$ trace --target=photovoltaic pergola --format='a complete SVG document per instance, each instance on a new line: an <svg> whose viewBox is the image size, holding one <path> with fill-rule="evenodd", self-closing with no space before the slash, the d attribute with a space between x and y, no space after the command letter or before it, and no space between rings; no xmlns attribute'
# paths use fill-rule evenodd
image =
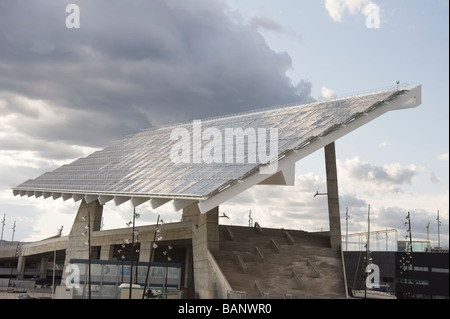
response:
<svg viewBox="0 0 450 319"><path fill-rule="evenodd" d="M148 201L154 209L172 200L175 211L197 202L201 212L206 212L254 185L260 184L289 185L294 184L296 162L389 111L415 107L421 104L421 86L402 86L346 98L298 105L291 105L210 119L201 120L201 132L207 132L211 128L224 134L227 129L236 133L235 140L245 151L244 161L236 161L236 153L231 161L206 161L174 162L169 154L178 141L170 137L176 129L184 129L192 138L189 151L202 150L212 141L208 138L195 139L195 126L192 122L144 130L132 136L124 138L97 152L23 183L13 188L13 195L38 197L78 201L84 199L89 203L97 200L102 204L112 200L118 205L130 201L135 207ZM265 162L248 161L254 156L255 149L250 148L248 136L237 136L238 132L245 133L247 128L258 129L277 129L277 154Z"/></svg>

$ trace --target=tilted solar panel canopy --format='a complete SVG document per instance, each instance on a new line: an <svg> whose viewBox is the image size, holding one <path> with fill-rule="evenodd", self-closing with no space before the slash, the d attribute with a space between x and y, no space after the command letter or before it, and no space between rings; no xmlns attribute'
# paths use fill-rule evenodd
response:
<svg viewBox="0 0 450 319"><path fill-rule="evenodd" d="M179 210L197 201L201 211L206 212L252 186L258 184L292 185L294 181L294 163L390 110L415 107L421 104L421 86L388 89L378 92L340 99L300 105L293 105L156 128L148 129L116 142L102 150L29 180L13 188L14 195L29 196L67 200L72 198L76 201L84 199L89 203L98 199L102 205L112 199L117 206L129 200L135 207L149 200L152 207L156 208L172 200L174 209ZM276 132L276 153L271 153L273 140L272 132ZM232 149L226 142L233 141Z"/></svg>

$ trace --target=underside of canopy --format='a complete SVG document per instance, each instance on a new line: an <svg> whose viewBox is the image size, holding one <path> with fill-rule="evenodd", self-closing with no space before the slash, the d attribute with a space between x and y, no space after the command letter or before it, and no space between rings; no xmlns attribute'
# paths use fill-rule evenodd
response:
<svg viewBox="0 0 450 319"><path fill-rule="evenodd" d="M137 134L116 142L102 150L23 183L12 189L14 195L79 201L83 198L88 203L98 200L102 205L110 201L118 205L129 201L135 207L147 202L155 209L171 201L176 211L197 202L201 212L206 212L251 187L258 184L281 185L293 185L295 177L295 163L300 160L389 111L416 107L421 104L421 86L390 89L336 100L297 105L292 105L198 121L144 130ZM262 128L268 136L271 130L277 130L277 152L268 161L253 161L259 149L252 147L252 138L256 138L260 147L259 133ZM227 135L231 133L237 143L231 159L222 154L222 160L204 161L212 141L211 131L221 138L221 142L226 141ZM172 138L181 132L189 136L190 162L174 161L171 152L180 140ZM266 156L272 141L267 138L264 142ZM225 154L226 148L224 144L220 151ZM244 154L239 154L237 149L244 150Z"/></svg>

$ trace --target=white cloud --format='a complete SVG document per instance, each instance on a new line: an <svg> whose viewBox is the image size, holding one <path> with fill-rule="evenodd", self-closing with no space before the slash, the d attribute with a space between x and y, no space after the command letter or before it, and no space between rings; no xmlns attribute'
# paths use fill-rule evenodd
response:
<svg viewBox="0 0 450 319"><path fill-rule="evenodd" d="M374 3L370 0L325 0L325 7L328 11L329 15L334 22L342 22L343 17L347 11L352 15L360 13L366 17L366 26L369 28L380 28L380 16L379 7Z"/></svg>
<svg viewBox="0 0 450 319"><path fill-rule="evenodd" d="M442 161L448 161L449 159L449 152L445 153L438 155L438 159Z"/></svg>
<svg viewBox="0 0 450 319"><path fill-rule="evenodd" d="M382 166L377 166L368 162L362 161L358 156L352 159L348 159L344 162L338 162L338 166L339 172L343 178L346 185L358 185L353 189L359 193L363 192L369 194L392 193L397 193L402 192L402 186L412 184L412 180L418 173L422 169L414 165L404 166L397 163L390 164L386 164Z"/></svg>
<svg viewBox="0 0 450 319"><path fill-rule="evenodd" d="M336 22L342 22L343 15L344 15L347 9L351 13L349 14L354 14L362 9L363 4L365 5L370 2L367 0L325 0L325 6L331 18Z"/></svg>
<svg viewBox="0 0 450 319"><path fill-rule="evenodd" d="M437 176L436 176L435 172L431 172L430 175L430 179L432 183L436 184L440 182L440 178Z"/></svg>
<svg viewBox="0 0 450 319"><path fill-rule="evenodd" d="M331 89L327 88L328 87L323 86L321 90L321 94L323 99L326 100L331 100L336 98L336 96L335 92Z"/></svg>
<svg viewBox="0 0 450 319"><path fill-rule="evenodd" d="M378 146L381 148L382 148L386 147L390 145L390 142L384 141L385 142L381 142Z"/></svg>

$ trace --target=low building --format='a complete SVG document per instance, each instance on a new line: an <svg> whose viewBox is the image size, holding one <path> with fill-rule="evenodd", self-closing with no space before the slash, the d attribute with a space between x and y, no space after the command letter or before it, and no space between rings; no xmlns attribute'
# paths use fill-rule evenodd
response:
<svg viewBox="0 0 450 319"><path fill-rule="evenodd" d="M407 298L430 299L449 299L449 256L448 252L426 252L424 251L411 253L403 251L375 251L371 253L372 262L378 266L380 271L380 281L381 287L387 287L400 299ZM348 288L364 289L366 277L365 270L366 265L365 261L366 251L346 251L344 254Z"/></svg>

